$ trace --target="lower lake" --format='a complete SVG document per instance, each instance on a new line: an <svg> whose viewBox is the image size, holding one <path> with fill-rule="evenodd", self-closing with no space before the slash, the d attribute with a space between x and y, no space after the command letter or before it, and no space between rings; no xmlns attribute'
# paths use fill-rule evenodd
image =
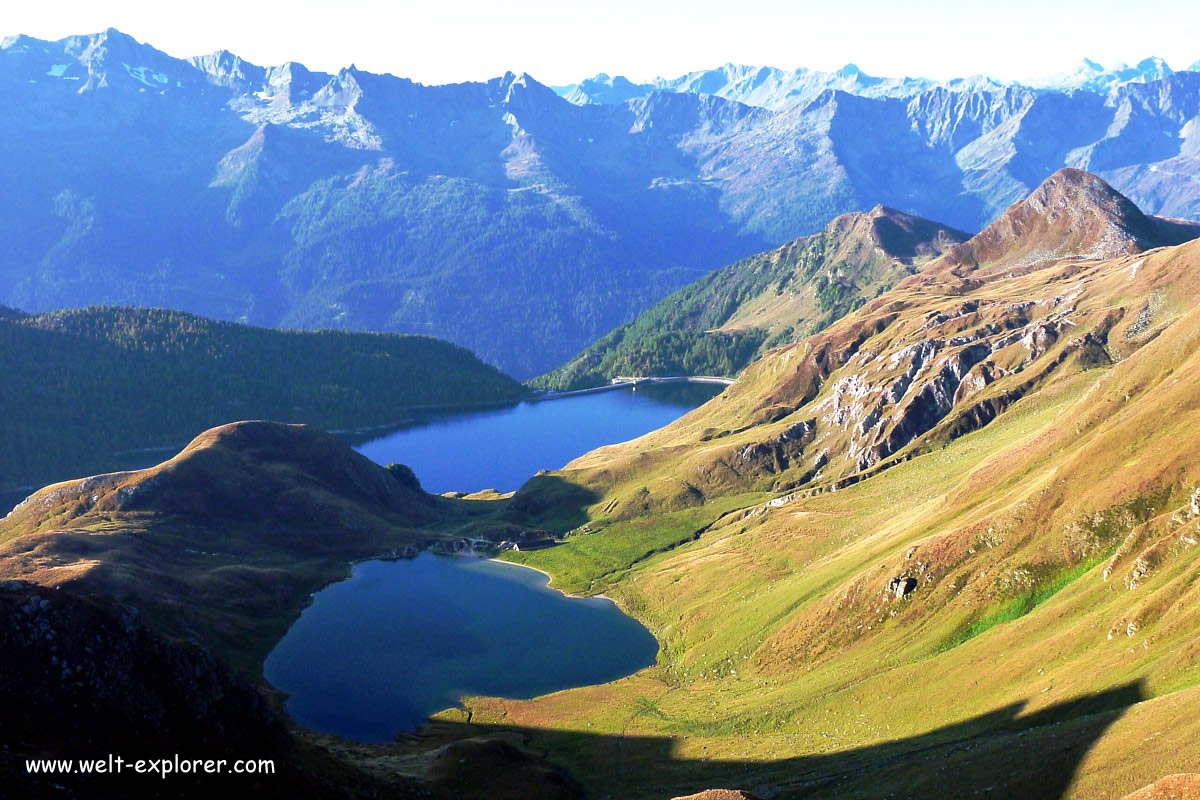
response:
<svg viewBox="0 0 1200 800"><path fill-rule="evenodd" d="M271 684L289 694L286 709L300 725L356 741L383 742L416 728L434 713L457 704L463 695L527 698L557 690L615 680L654 663L659 645L648 631L605 598L572 598L548 587L548 578L538 571L493 560L423 554L409 560L363 562L354 566L352 577L322 590L265 660L264 675Z"/></svg>
<svg viewBox="0 0 1200 800"><path fill-rule="evenodd" d="M263 663L266 680L289 695L286 709L303 726L358 741L381 742L415 729L432 714L457 704L464 695L527 698L563 689L612 681L655 663L658 647L655 637L606 598L572 598L549 588L546 575L528 568L486 559L422 554L411 560L362 562L354 566L351 578L321 590ZM635 438L667 424L721 392L720 385L671 384L601 392L485 409L430 412L391 430L342 435L343 439L379 464L409 464L427 491L514 490L541 469L556 469L594 448ZM117 466L127 469L145 468L173 456L177 448L127 454ZM0 497L10 507L26 493Z"/></svg>
<svg viewBox="0 0 1200 800"><path fill-rule="evenodd" d="M382 742L419 727L432 714L456 705L464 694L524 699L553 691L616 680L654 663L659 645L647 630L605 598L572 598L548 587L548 578L538 571L494 560L422 554L412 560L372 561L355 564L351 578L321 590L264 662L264 675L271 684L288 693L287 710L302 726L359 741ZM720 385L678 384L609 391L484 410L436 413L387 434L350 441L360 452L381 464L402 463L411 466L427 491L514 490L540 469L555 469L595 447L631 439L669 423L722 391Z"/></svg>

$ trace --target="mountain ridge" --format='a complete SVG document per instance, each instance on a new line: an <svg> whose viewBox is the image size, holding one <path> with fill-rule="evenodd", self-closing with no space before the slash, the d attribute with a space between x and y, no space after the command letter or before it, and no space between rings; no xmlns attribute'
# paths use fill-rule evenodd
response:
<svg viewBox="0 0 1200 800"><path fill-rule="evenodd" d="M573 105L527 75L508 74L485 82L432 86L348 67L331 74L311 71L296 63L260 68L225 52L181 60L110 31L53 42L13 37L0 51L0 97L13 123L0 130L0 180L14 189L0 200L0 233L10 245L0 257L0 303L38 312L89 304L164 306L272 327L335 328L430 334L459 343L523 379L545 372L709 270L821 229L834 215L881 204L963 230L979 230L1057 169L1067 165L1096 172L1153 214L1200 217L1200 184L1192 180L1200 75L1184 70L1147 83L1126 83L1106 91L1044 91L976 82L923 89L908 97L862 97L825 84L804 103L777 112L709 94L661 90L614 105ZM861 70L846 70L837 80L864 81Z"/></svg>
<svg viewBox="0 0 1200 800"><path fill-rule="evenodd" d="M1167 77L1175 73L1161 57L1147 57L1132 67L1121 63L1109 68L1085 57L1075 68L1046 78L1022 81L1002 81L983 75L956 77L941 81L918 77L881 77L868 75L852 63L834 71L823 71L801 67L790 71L773 67L728 63L711 69L688 72L676 78L659 77L643 83L636 83L621 75L599 74L576 83L551 88L575 105L620 103L656 91L712 94L777 111L810 102L823 91L834 89L866 97L906 98L936 88L945 88L954 91L1018 87L1044 91L1084 91L1106 92L1128 83L1149 82ZM1180 71L1196 73L1199 62Z"/></svg>
<svg viewBox="0 0 1200 800"><path fill-rule="evenodd" d="M557 370L537 379L532 385L552 389L579 389L620 376L681 375L735 375L765 350L799 340L822 329L918 270L918 266L966 240L969 234L878 205L869 212L854 212L835 217L822 231L719 269L664 299L631 322L617 328Z"/></svg>

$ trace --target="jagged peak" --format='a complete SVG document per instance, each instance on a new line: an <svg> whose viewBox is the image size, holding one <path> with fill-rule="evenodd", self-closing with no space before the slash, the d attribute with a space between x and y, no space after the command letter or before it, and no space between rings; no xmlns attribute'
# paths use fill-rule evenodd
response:
<svg viewBox="0 0 1200 800"><path fill-rule="evenodd" d="M308 69L303 63L294 61L287 61L277 65L266 67L268 72L276 75L293 77L317 75L323 73L316 73Z"/></svg>
<svg viewBox="0 0 1200 800"><path fill-rule="evenodd" d="M116 42L141 46L143 44L132 36L123 32L116 28L110 26L99 33L94 35L98 40L109 42Z"/></svg>
<svg viewBox="0 0 1200 800"><path fill-rule="evenodd" d="M252 81L262 81L267 73L265 68L245 60L236 54L224 49L207 54L190 57L187 62L207 76L210 82L221 86L244 88L246 84Z"/></svg>
<svg viewBox="0 0 1200 800"><path fill-rule="evenodd" d="M1136 66L1140 68L1167 67L1167 63L1163 58L1155 56L1150 56L1138 62Z"/></svg>
<svg viewBox="0 0 1200 800"><path fill-rule="evenodd" d="M148 44L144 44L133 37L115 28L111 27L97 33L83 34L71 36L59 41L69 53L73 52L82 55L103 51L132 52L151 52L157 55L168 58L165 54Z"/></svg>
<svg viewBox="0 0 1200 800"><path fill-rule="evenodd" d="M526 72L515 73L508 70L502 77L489 81L489 85L494 85L496 94L502 103L511 103L519 97L538 96L545 98L552 98L556 101L560 99L555 91L541 83Z"/></svg>
<svg viewBox="0 0 1200 800"><path fill-rule="evenodd" d="M16 34L0 38L0 50L5 50L26 47L30 44L44 44L44 42L24 34Z"/></svg>

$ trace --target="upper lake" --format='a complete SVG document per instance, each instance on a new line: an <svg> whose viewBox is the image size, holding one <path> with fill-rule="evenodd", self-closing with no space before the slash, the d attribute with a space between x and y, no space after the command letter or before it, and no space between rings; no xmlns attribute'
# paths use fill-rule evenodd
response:
<svg viewBox="0 0 1200 800"><path fill-rule="evenodd" d="M708 384L667 384L609 391L473 411L436 412L422 417L415 423L376 438L355 437L354 448L379 464L400 463L411 466L426 491L437 493L449 491L471 492L489 488L504 492L515 490L541 469L559 469L573 459L597 447L632 439L666 425L721 392L724 386Z"/></svg>
<svg viewBox="0 0 1200 800"><path fill-rule="evenodd" d="M558 469L579 455L603 445L629 440L665 425L721 392L724 386L710 384L665 384L618 390L482 409L427 412L387 432L345 433L340 437L379 464L402 463L412 467L426 491L437 493L449 491L470 492L490 488L505 492L514 490L541 469ZM174 447L124 453L116 466L121 469L139 469L153 466L175 455L184 445ZM0 517L28 495L31 490L0 492ZM70 480L84 475L64 474L57 480Z"/></svg>

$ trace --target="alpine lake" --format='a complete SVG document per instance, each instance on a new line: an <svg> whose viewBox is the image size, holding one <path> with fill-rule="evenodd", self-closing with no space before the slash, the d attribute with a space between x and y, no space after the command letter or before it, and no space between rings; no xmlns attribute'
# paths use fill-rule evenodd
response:
<svg viewBox="0 0 1200 800"><path fill-rule="evenodd" d="M416 729L432 714L456 705L464 695L528 698L554 691L617 680L654 663L659 648L654 636L605 597L571 597L550 588L547 575L525 567L484 558L423 553L412 559L367 561L355 565L350 578L322 589L265 660L264 677L287 695L286 709L300 725L355 741L384 742ZM380 464L401 463L411 466L427 491L513 491L539 470L558 468L593 448L630 439L669 423L722 391L721 385L677 384L598 392L493 409L431 414L411 425L371 438L359 435L354 447Z"/></svg>

